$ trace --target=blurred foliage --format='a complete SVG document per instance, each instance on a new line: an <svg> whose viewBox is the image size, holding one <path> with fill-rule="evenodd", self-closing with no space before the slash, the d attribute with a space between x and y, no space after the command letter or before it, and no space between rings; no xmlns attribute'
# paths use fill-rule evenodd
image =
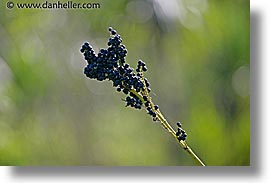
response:
<svg viewBox="0 0 275 183"><path fill-rule="evenodd" d="M101 9L80 10L64 10L6 9L3 0L0 7L0 165L7 165L149 165L194 165L193 161L179 146L175 140L147 115L145 111L138 111L131 108L125 108L121 99L125 96L115 91L110 82L99 82L87 79L83 73L85 62L79 50L84 41L90 42L97 51L106 45L109 34L107 29L110 25L117 30L128 50L127 60L134 68L138 59L142 59L147 63L149 71L145 74L152 86L153 98L174 127L176 121L181 121L188 135L188 143L207 165L250 165L250 108L249 85L249 41L250 19L249 0L226 1L212 0L137 1L133 0L107 1L99 0ZM25 1L29 2L44 2L42 1ZM79 0L75 2L86 2Z"/></svg>

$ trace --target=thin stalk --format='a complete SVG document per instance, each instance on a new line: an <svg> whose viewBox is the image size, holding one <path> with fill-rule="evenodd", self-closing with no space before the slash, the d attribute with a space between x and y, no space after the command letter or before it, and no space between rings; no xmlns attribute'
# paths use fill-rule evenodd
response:
<svg viewBox="0 0 275 183"><path fill-rule="evenodd" d="M190 156L191 156L193 160L194 159L197 164L201 166L205 166L205 165L199 157L195 154L191 148L187 143L186 141L178 141L178 139L176 135L176 133L169 123L168 122L164 117L160 111L161 110L157 110L157 115L161 124L164 128L168 130L168 131L180 144L183 148L183 149L187 151Z"/></svg>
<svg viewBox="0 0 275 183"><path fill-rule="evenodd" d="M205 165L202 160L198 157L187 143L187 142L182 140L180 141L179 141L175 131L169 123L161 112L160 109L155 110L154 108L154 104L151 97L150 96L147 88L145 87L144 88L146 89L142 92L142 94L147 96L150 103L150 105L152 109L157 115L156 119L158 120L163 127L164 128L170 133L183 148L191 157L197 164L201 166L205 166ZM132 92L139 98L144 102L143 98L135 91L130 91ZM144 86L146 86L145 81L142 72L142 79Z"/></svg>
<svg viewBox="0 0 275 183"><path fill-rule="evenodd" d="M191 157L199 166L205 166L205 165L202 160L198 157L187 143L187 142L182 140L180 141L179 141L175 131L163 115L160 110L160 109L155 110L154 108L154 104L151 97L150 96L147 87L144 87L144 91L141 92L141 94L147 96L148 98L148 100L152 109L157 114L156 119L157 120L159 121L163 128L165 128L176 140ZM133 89L129 89L130 93L131 92L139 98L142 102L142 103L146 103L145 102L142 96L137 92ZM146 86L145 79L144 81L143 73L141 73L143 85ZM124 87L128 88L125 86L124 86Z"/></svg>
<svg viewBox="0 0 275 183"><path fill-rule="evenodd" d="M205 165L199 157L195 154L191 148L187 143L186 141L178 141L178 137L177 139L176 133L169 123L168 122L163 116L160 111L157 112L160 112L156 114L160 117L160 119L161 125L165 127L163 128L166 128L171 135L177 140L183 148L183 149L187 151L187 152L192 158L193 159L194 159L197 164L201 166L205 166Z"/></svg>

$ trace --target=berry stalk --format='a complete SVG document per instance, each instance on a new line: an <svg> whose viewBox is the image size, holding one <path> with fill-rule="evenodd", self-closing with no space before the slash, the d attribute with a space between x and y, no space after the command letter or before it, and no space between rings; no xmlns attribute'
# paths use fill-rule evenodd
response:
<svg viewBox="0 0 275 183"><path fill-rule="evenodd" d="M177 140L178 140L179 143L188 154L194 159L197 164L201 166L205 166L205 165L199 157L195 154L191 148L187 143L186 141L186 137L187 135L182 139L179 138L179 134L177 134L169 123L161 112L159 108L155 109L156 116L157 114L157 119L163 127L165 129ZM149 98L150 104L151 106L155 106L151 98L147 89L145 89L145 95ZM177 124L179 127L179 128L181 127L181 123L179 122L177 122ZM143 81L144 83L144 78Z"/></svg>
<svg viewBox="0 0 275 183"><path fill-rule="evenodd" d="M182 126L180 122L177 122L178 129L177 133L168 122L160 111L159 106L154 104L150 95L151 90L149 81L145 78L144 73L148 70L145 63L141 60L139 60L136 68L134 73L134 69L130 67L130 65L126 63L126 59L127 51L125 45L122 45L122 40L115 30L109 27L110 37L108 43L107 42L108 48L106 49L100 49L99 53L96 55L92 47L88 43L84 43L80 51L83 53L84 57L88 64L84 69L84 73L87 77L101 81L107 80L111 81L118 92L123 92L126 96L125 100L127 108L129 106L139 110L144 108L154 121L160 122L163 128L164 128L171 134L196 162L198 165L205 166L203 162L200 159L192 150L188 145L186 141L187 133L180 127Z"/></svg>

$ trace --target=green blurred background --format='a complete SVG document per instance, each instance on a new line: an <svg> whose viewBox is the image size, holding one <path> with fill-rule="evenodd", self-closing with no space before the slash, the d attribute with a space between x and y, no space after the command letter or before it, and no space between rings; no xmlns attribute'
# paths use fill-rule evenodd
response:
<svg viewBox="0 0 275 183"><path fill-rule="evenodd" d="M250 11L249 0L222 1L218 0L179 0L139 1L131 0L107 1L99 0L100 8L87 10L64 10L6 9L6 1L1 1L0 14L0 165L95 165L122 166L195 165L191 158L182 150L178 144L158 123L154 123L144 110L140 111L130 108L125 108L124 95L115 91L110 82L99 82L85 78L82 70L86 64L79 50L84 41L90 42L96 51L106 46L109 35L107 29L110 25L121 35L128 50L127 61L134 68L138 59L145 60L149 70L146 75L152 85L153 99L160 107L170 123L175 127L175 121L181 121L188 135L188 143L207 165L250 165L250 107L249 84L249 29ZM75 2L90 2L88 1L75 0ZM44 2L42 1L26 1L24 2Z"/></svg>

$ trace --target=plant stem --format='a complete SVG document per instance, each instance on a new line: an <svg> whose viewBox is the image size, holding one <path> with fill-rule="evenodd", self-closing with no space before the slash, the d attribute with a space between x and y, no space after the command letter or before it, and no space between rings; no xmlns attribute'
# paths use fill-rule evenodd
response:
<svg viewBox="0 0 275 183"><path fill-rule="evenodd" d="M199 157L195 154L191 148L187 143L186 141L178 141L178 139L176 135L176 133L169 123L168 122L164 117L160 111L161 110L156 111L158 112L157 114L160 120L162 126L166 129L167 129L170 134L172 134L172 135L180 144L183 148L183 149L187 151L190 156L194 159L197 164L201 166L205 166L205 165Z"/></svg>
<svg viewBox="0 0 275 183"><path fill-rule="evenodd" d="M201 166L205 166L205 165L199 157L195 154L191 148L184 139L184 142L183 140L179 141L177 136L176 133L172 127L162 114L160 110L160 109L155 110L154 108L154 104L150 96L147 88L145 87L144 91L141 92L142 95L146 95L148 98L148 100L152 109L157 115L156 119L160 122L163 127L164 128L170 133L183 148L183 149L187 151L187 152L197 164ZM130 91L134 94L144 103L144 101L142 97L139 93L132 89ZM143 75L143 73L141 73L143 85L146 86L145 81Z"/></svg>
<svg viewBox="0 0 275 183"><path fill-rule="evenodd" d="M155 110L154 108L154 104L150 96L147 88L145 87L144 86L144 91L141 92L141 94L147 96L148 98L148 100L152 109L157 115L156 119L161 123L162 127L166 129L176 140L183 148L183 149L187 151L187 152L197 164L201 166L205 166L205 165L199 157L195 154L191 148L184 139L184 142L183 140L179 141L175 131L169 123L162 114L160 110L160 109ZM142 96L137 92L133 89L129 89L130 93L131 92L139 98L142 102L142 103L146 103L145 102ZM141 73L143 85L146 86L146 84L144 78L143 73ZM128 88L125 86L124 86L124 87Z"/></svg>

